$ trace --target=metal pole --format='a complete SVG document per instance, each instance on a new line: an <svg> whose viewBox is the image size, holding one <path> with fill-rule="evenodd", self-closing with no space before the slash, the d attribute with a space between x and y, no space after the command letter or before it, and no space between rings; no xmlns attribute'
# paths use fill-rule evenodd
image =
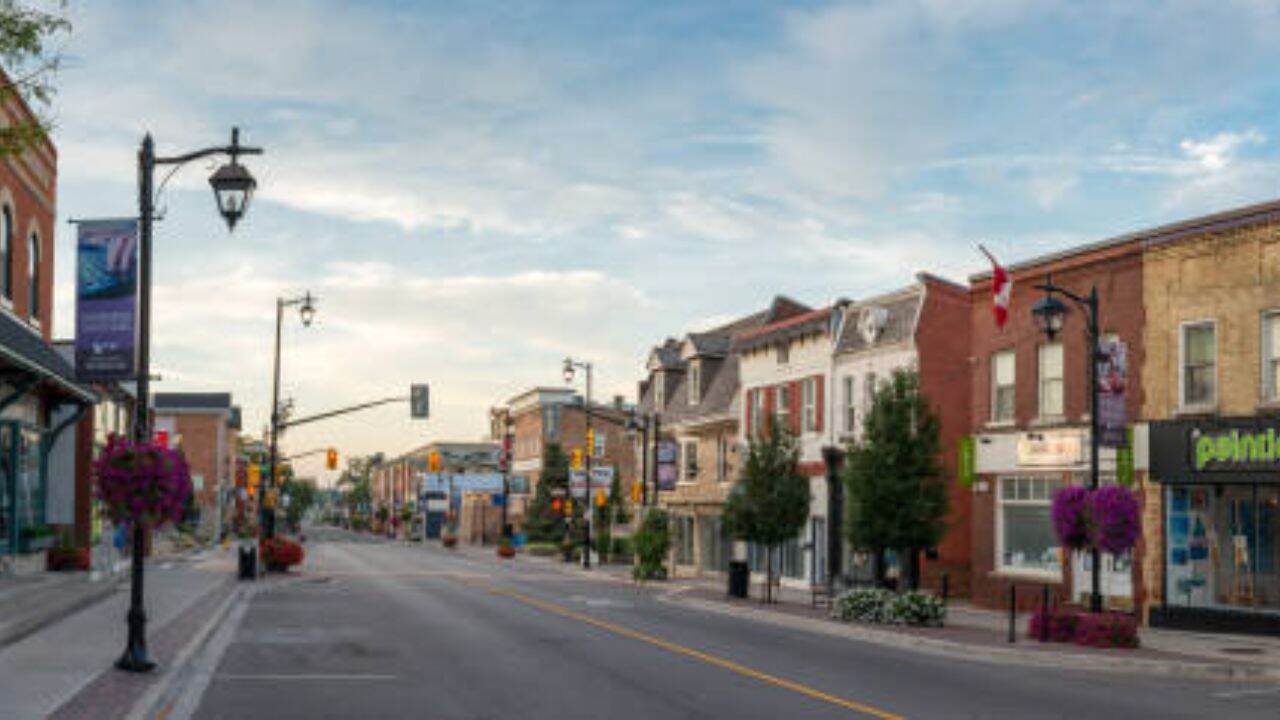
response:
<svg viewBox="0 0 1280 720"><path fill-rule="evenodd" d="M659 457L660 435L660 415L656 413L653 416L653 433L652 442L653 446L652 450L653 456L652 468L653 478L653 492L651 498L651 504L655 506L658 504L659 496Z"/></svg>
<svg viewBox="0 0 1280 720"><path fill-rule="evenodd" d="M1100 352L1098 313L1099 306L1096 286L1091 289L1087 302L1089 312L1088 325L1090 349L1087 376L1090 388L1090 421L1091 425L1090 482L1091 489L1096 491L1100 484L1099 458L1100 444L1099 391L1097 376L1097 364ZM1100 550L1096 546L1091 549L1091 571L1092 589L1090 601L1091 612L1098 613L1102 611Z"/></svg>
<svg viewBox="0 0 1280 720"><path fill-rule="evenodd" d="M1017 609L1016 584L1011 584L1009 590L1009 600L1010 604L1008 632L1008 643L1016 643L1016 621Z"/></svg>
<svg viewBox="0 0 1280 720"><path fill-rule="evenodd" d="M281 347L282 325L284 302L282 298L277 298L277 309L274 360L273 389L271 415L271 440L269 448L269 474L264 483L264 489L260 501L260 533L264 540L274 537L274 524L275 516L274 507L267 508L267 492L273 488L277 470L278 446L278 438L280 421L279 412L280 403L279 392L281 365Z"/></svg>
<svg viewBox="0 0 1280 720"><path fill-rule="evenodd" d="M594 452L594 437L592 433L591 397L592 383L592 366L589 362L584 364L586 375L586 390L584 407L586 432L587 437L591 446L586 449L585 466L586 471L585 486L586 494L584 500L584 536L583 569L591 569L591 523L593 510L592 495L592 459Z"/></svg>
<svg viewBox="0 0 1280 720"><path fill-rule="evenodd" d="M150 357L150 321L153 201L153 187L155 160L154 141L148 132L144 137L139 153L139 242L140 246L139 267L139 318L136 381L137 397L135 406L134 435L136 442L147 442L150 437L149 404ZM143 600L144 596L145 530L140 523L133 523L133 529L130 605L127 615L128 634L126 650L116 663L117 668L132 672L147 672L155 668L156 663L149 658L146 641L146 629L147 619Z"/></svg>
<svg viewBox="0 0 1280 720"><path fill-rule="evenodd" d="M641 427L641 466L640 481L642 493L641 503L641 507L647 506L648 502L648 451L649 429L649 421L647 417Z"/></svg>
<svg viewBox="0 0 1280 720"><path fill-rule="evenodd" d="M512 459L512 428L510 423L506 423L504 427L503 454L504 458L503 479L503 502L501 510L501 520L500 537L505 538L510 537L508 525L509 482Z"/></svg>

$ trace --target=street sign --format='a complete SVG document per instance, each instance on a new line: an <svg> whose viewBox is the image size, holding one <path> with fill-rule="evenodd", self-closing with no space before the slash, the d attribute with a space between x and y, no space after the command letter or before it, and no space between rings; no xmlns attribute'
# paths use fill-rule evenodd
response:
<svg viewBox="0 0 1280 720"><path fill-rule="evenodd" d="M429 416L429 388L428 384L423 383L421 384L412 384L410 397L411 413L411 418L416 419L427 419Z"/></svg>

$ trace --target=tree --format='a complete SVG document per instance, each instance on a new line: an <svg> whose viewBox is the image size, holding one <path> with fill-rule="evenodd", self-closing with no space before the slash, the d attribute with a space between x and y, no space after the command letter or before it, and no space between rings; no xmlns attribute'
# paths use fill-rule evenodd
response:
<svg viewBox="0 0 1280 720"><path fill-rule="evenodd" d="M51 128L48 112L55 90L52 80L60 65L62 57L60 49L50 49L51 42L71 29L70 22L59 12L50 12L21 5L15 0L0 0L0 59L7 77L0 79L0 102L7 104L12 98L20 98L32 111L32 118L19 118L0 130L0 156L16 155L45 141ZM65 11L65 0L57 5L58 11Z"/></svg>
<svg viewBox="0 0 1280 720"><path fill-rule="evenodd" d="M921 391L918 372L900 368L875 390L870 411L864 421L862 438L850 444L844 476L848 501L846 534L853 547L870 552L875 559L876 581L883 584L885 550L892 549L902 552L908 561L907 576L910 589L917 589L919 581L919 554L923 549L936 546L944 533L947 502L945 482L937 460L940 445L938 420Z"/></svg>
<svg viewBox="0 0 1280 720"><path fill-rule="evenodd" d="M766 550L766 601L772 601L773 567L774 549L780 544L796 538L807 520L810 504L809 480L799 471L799 447L793 435L778 425L771 416L763 434L748 438L747 457L741 475L729 495L724 510L724 522L729 533L736 538L764 546Z"/></svg>
<svg viewBox="0 0 1280 720"><path fill-rule="evenodd" d="M543 472L527 510L524 522L525 533L531 541L554 542L561 540L565 533L564 521L561 514L552 507L553 490L562 490L566 496L569 482L569 460L559 443L548 443L543 449Z"/></svg>
<svg viewBox="0 0 1280 720"><path fill-rule="evenodd" d="M301 518L314 506L316 499L316 489L314 483L298 481L291 472L282 484L282 495L287 495L290 499L289 504L285 511L287 524L296 531L300 526Z"/></svg>
<svg viewBox="0 0 1280 720"><path fill-rule="evenodd" d="M357 456L348 459L346 468L340 476L336 483L337 487L344 490L344 500L352 517L362 511L366 511L372 501L372 470L382 459L382 454L378 453L373 455L364 457Z"/></svg>

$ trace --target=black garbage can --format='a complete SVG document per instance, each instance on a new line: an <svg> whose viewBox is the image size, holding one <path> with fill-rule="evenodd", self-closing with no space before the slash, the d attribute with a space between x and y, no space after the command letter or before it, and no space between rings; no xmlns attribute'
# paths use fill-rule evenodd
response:
<svg viewBox="0 0 1280 720"><path fill-rule="evenodd" d="M743 599L748 598L750 571L749 566L746 561L736 560L728 562L728 596Z"/></svg>
<svg viewBox="0 0 1280 720"><path fill-rule="evenodd" d="M244 580L254 580L256 577L256 554L254 546L242 545L239 549L239 579Z"/></svg>

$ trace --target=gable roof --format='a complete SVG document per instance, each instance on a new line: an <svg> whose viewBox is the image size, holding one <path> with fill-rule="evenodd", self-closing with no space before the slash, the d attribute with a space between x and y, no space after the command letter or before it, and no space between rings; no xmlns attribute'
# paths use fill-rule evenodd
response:
<svg viewBox="0 0 1280 720"><path fill-rule="evenodd" d="M63 393L85 402L96 402L97 396L93 391L77 382L73 364L50 343L9 313L0 312L0 358L31 373L52 384Z"/></svg>
<svg viewBox="0 0 1280 720"><path fill-rule="evenodd" d="M832 306L805 312L743 332L735 338L734 349L739 352L750 350L766 345L807 335L815 332L824 333L828 331L827 327L832 311Z"/></svg>
<svg viewBox="0 0 1280 720"><path fill-rule="evenodd" d="M837 344L837 353L852 353L911 340L918 320L924 289L919 285L913 285L898 291L848 306ZM869 342L863 330L864 317L878 311L883 313L883 324L875 337Z"/></svg>

